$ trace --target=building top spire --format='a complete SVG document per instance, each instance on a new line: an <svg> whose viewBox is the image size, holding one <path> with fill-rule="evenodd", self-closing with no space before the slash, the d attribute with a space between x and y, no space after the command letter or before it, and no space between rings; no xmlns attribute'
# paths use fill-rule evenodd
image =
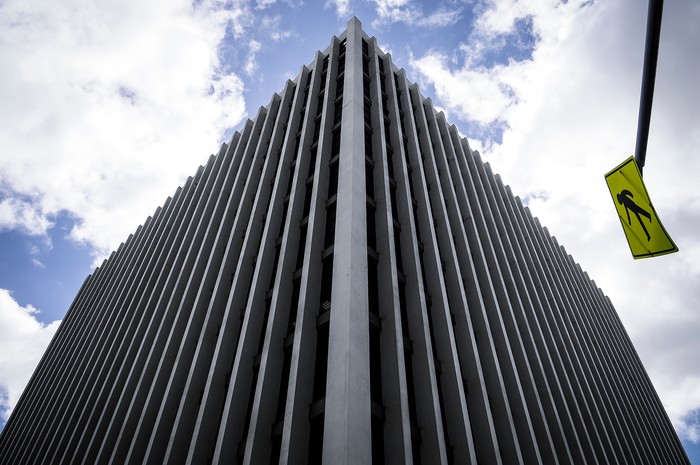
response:
<svg viewBox="0 0 700 465"><path fill-rule="evenodd" d="M353 15L348 22L348 30L352 24L353 26L361 29L362 25L361 21L356 17L358 16Z"/></svg>

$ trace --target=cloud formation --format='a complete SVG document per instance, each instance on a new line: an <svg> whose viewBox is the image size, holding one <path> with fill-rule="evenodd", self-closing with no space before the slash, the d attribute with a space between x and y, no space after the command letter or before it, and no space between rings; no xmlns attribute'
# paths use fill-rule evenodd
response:
<svg viewBox="0 0 700 465"><path fill-rule="evenodd" d="M377 17L372 23L372 27L381 27L382 25L400 22L411 26L430 27L442 27L452 25L459 19L461 12L461 8L441 6L431 13L426 15L421 6L410 0L374 0Z"/></svg>
<svg viewBox="0 0 700 465"><path fill-rule="evenodd" d="M25 232L30 235L38 236L45 235L53 225L40 211L37 211L37 206L30 201L27 201L20 198L7 197L0 200L0 231L7 230L18 229Z"/></svg>
<svg viewBox="0 0 700 465"><path fill-rule="evenodd" d="M44 325L35 318L37 310L30 305L23 307L16 302L8 290L0 288L0 422L6 422L11 411L17 403L24 388L59 325L61 321L55 321L48 325Z"/></svg>
<svg viewBox="0 0 700 465"><path fill-rule="evenodd" d="M253 76L258 68L258 64L256 60L256 54L260 51L261 47L261 43L257 40L251 39L248 43L248 57L247 57L244 69L245 73L249 76Z"/></svg>
<svg viewBox="0 0 700 465"><path fill-rule="evenodd" d="M630 155L634 149L641 76L646 15L636 2L541 1L491 0L480 3L473 31L466 37L458 52L434 50L410 61L422 84L435 90L436 103L462 122L461 129L500 173L612 299L679 433L686 438L699 441L700 367L697 362L700 317L695 310L700 307L700 241L696 236L700 220L700 195L695 188L700 165L698 150L700 142L700 100L692 76L700 76L700 63L694 59L700 34L694 25L700 21L700 11L691 0L667 3L665 7L645 179L656 209L682 252L670 256L640 261L632 261L602 176ZM492 59L505 47L515 47L515 57L505 62Z"/></svg>
<svg viewBox="0 0 700 465"><path fill-rule="evenodd" d="M7 0L0 5L0 57L5 71L0 76L0 99L4 105L0 117L0 133L2 186L7 197L0 201L0 224L5 227L21 227L35 234L44 234L51 225L51 219L63 210L79 219L71 234L75 240L87 242L102 254L113 249L158 205L213 151L224 130L236 125L244 116L243 84L237 75L223 72L216 48L228 29L241 34L248 22L246 9L210 0L193 3L185 1L108 1L98 3Z"/></svg>
<svg viewBox="0 0 700 465"><path fill-rule="evenodd" d="M325 4L326 8L334 6L336 11L336 15L340 17L344 17L350 13L350 0L327 0Z"/></svg>

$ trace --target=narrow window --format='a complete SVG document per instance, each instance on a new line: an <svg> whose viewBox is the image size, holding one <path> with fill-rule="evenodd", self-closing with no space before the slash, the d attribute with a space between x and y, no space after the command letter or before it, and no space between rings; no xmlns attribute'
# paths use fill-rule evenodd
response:
<svg viewBox="0 0 700 465"><path fill-rule="evenodd" d="M372 199L376 198L375 197L374 186L373 172L373 168L370 164L366 162L365 165L366 192L366 195Z"/></svg>
<svg viewBox="0 0 700 465"><path fill-rule="evenodd" d="M391 185L390 188L390 200L392 208L392 216L394 220L398 221L397 201L396 198L396 189L395 185Z"/></svg>
<svg viewBox="0 0 700 465"><path fill-rule="evenodd" d="M331 155L330 153L331 159L332 159L340 154L341 139L340 128L336 128L333 132L332 137Z"/></svg>
<svg viewBox="0 0 700 465"><path fill-rule="evenodd" d="M278 244L275 248L275 253L272 270L270 278L269 288L273 288L275 280L276 276L276 272L279 260L280 252L280 247Z"/></svg>
<svg viewBox="0 0 700 465"><path fill-rule="evenodd" d="M314 173L316 163L317 153L317 147L313 147L310 152L310 157L309 168L307 177L311 177Z"/></svg>
<svg viewBox="0 0 700 465"><path fill-rule="evenodd" d="M321 119L317 119L315 122L313 138L313 143L317 142L319 137L321 125Z"/></svg>
<svg viewBox="0 0 700 465"><path fill-rule="evenodd" d="M376 251L376 225L375 212L373 208L368 204L366 209L367 225L367 241L368 247L375 251Z"/></svg>
<svg viewBox="0 0 700 465"><path fill-rule="evenodd" d="M293 334L295 329L298 310L300 291L300 278L298 278L293 280L293 285L290 310L288 321L287 335Z"/></svg>
<svg viewBox="0 0 700 465"><path fill-rule="evenodd" d="M298 247L298 251L295 270L297 270L301 268L303 264L304 255L305 251L305 244L307 232L307 223L305 223L300 229L299 242Z"/></svg>
<svg viewBox="0 0 700 465"><path fill-rule="evenodd" d="M316 401L325 396L326 390L327 367L329 332L329 325L327 322L317 328L317 334L316 353L314 377L313 393L312 400Z"/></svg>
<svg viewBox="0 0 700 465"><path fill-rule="evenodd" d="M394 230L394 242L396 254L397 271L403 272L403 265L401 249L400 232L396 227Z"/></svg>
<svg viewBox="0 0 700 465"><path fill-rule="evenodd" d="M272 437L271 458L270 463L278 463L279 461L281 449L281 443L282 435L278 434Z"/></svg>
<svg viewBox="0 0 700 465"><path fill-rule="evenodd" d="M312 196L312 190L313 185L309 183L306 187L304 203L302 218L306 218L309 214Z"/></svg>
<svg viewBox="0 0 700 465"><path fill-rule="evenodd" d="M342 95L344 90L344 80L342 76L341 76L337 79L336 84L336 98Z"/></svg>
<svg viewBox="0 0 700 465"><path fill-rule="evenodd" d="M390 180L391 179L395 179L394 169L393 156L393 151L389 145L387 144L386 150L387 158L387 167Z"/></svg>
<svg viewBox="0 0 700 465"><path fill-rule="evenodd" d="M371 130L366 127L365 128L365 156L368 158L373 160L372 139L372 134Z"/></svg>
<svg viewBox="0 0 700 465"><path fill-rule="evenodd" d="M366 79L363 79L363 94L365 97L369 97L370 95L370 81L368 78L364 78Z"/></svg>
<svg viewBox="0 0 700 465"><path fill-rule="evenodd" d="M322 413L310 419L309 445L308 450L309 450L308 463L310 465L321 465L322 463L323 450L324 414Z"/></svg>
<svg viewBox="0 0 700 465"><path fill-rule="evenodd" d="M324 244L324 249L329 247L334 244L335 231L336 219L336 204L334 203L328 207L326 213L325 235Z"/></svg>
<svg viewBox="0 0 700 465"><path fill-rule="evenodd" d="M286 219L288 208L288 202L284 202L283 210L282 215L278 237L280 237L283 235L285 224L286 226Z"/></svg>
<svg viewBox="0 0 700 465"><path fill-rule="evenodd" d="M338 182L338 163L337 161L331 165L329 169L329 175L328 196L328 200L337 194Z"/></svg>
<svg viewBox="0 0 700 465"><path fill-rule="evenodd" d="M290 370L292 353L292 347L291 345L285 348L281 378L281 384L279 394L275 421L278 422L283 420L286 407L286 401Z"/></svg>
<svg viewBox="0 0 700 465"><path fill-rule="evenodd" d="M368 255L368 290L369 312L378 316L379 313L378 292L377 260L372 257Z"/></svg>
<svg viewBox="0 0 700 465"><path fill-rule="evenodd" d="M335 103L334 110L334 126L340 123L342 119L342 103L343 103L342 99L338 99Z"/></svg>
<svg viewBox="0 0 700 465"><path fill-rule="evenodd" d="M382 384L381 369L380 346L380 330L371 323L369 328L370 336L370 387L371 399L376 402L382 405Z"/></svg>
<svg viewBox="0 0 700 465"><path fill-rule="evenodd" d="M295 138L295 146L293 154L293 160L296 160L298 154L300 143L300 134L297 134Z"/></svg>
<svg viewBox="0 0 700 465"><path fill-rule="evenodd" d="M333 271L333 256L331 255L323 260L321 284L320 309L320 313L331 310L332 283Z"/></svg>
<svg viewBox="0 0 700 465"><path fill-rule="evenodd" d="M410 339L410 335L408 319L407 310L406 293L405 289L406 285L404 281L399 280L399 293L400 313L402 329L402 333L405 338Z"/></svg>

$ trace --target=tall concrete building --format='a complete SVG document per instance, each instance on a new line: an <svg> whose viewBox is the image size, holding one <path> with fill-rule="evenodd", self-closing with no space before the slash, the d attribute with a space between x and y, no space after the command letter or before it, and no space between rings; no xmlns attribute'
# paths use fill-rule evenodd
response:
<svg viewBox="0 0 700 465"><path fill-rule="evenodd" d="M224 146L85 281L0 437L0 464L512 464L688 464L688 460L653 387L610 301L445 119L365 33L353 18L344 33L336 38Z"/></svg>

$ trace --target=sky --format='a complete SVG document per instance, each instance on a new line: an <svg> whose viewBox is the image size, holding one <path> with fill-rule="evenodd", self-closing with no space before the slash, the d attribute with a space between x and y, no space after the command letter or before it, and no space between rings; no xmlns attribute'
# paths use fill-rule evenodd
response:
<svg viewBox="0 0 700 465"><path fill-rule="evenodd" d="M700 186L700 54L700 3L696 0L673 0L664 5L656 84L644 178L656 210L681 252L644 260L632 260L603 175L634 153L646 23L646 3L635 0L447 0L443 1L383 0L274 1L180 0L4 0L0 2L0 194L0 428L6 420L85 277L212 154L289 80L357 16L364 28L448 118L534 212L612 300L693 463L700 465Z"/></svg>

